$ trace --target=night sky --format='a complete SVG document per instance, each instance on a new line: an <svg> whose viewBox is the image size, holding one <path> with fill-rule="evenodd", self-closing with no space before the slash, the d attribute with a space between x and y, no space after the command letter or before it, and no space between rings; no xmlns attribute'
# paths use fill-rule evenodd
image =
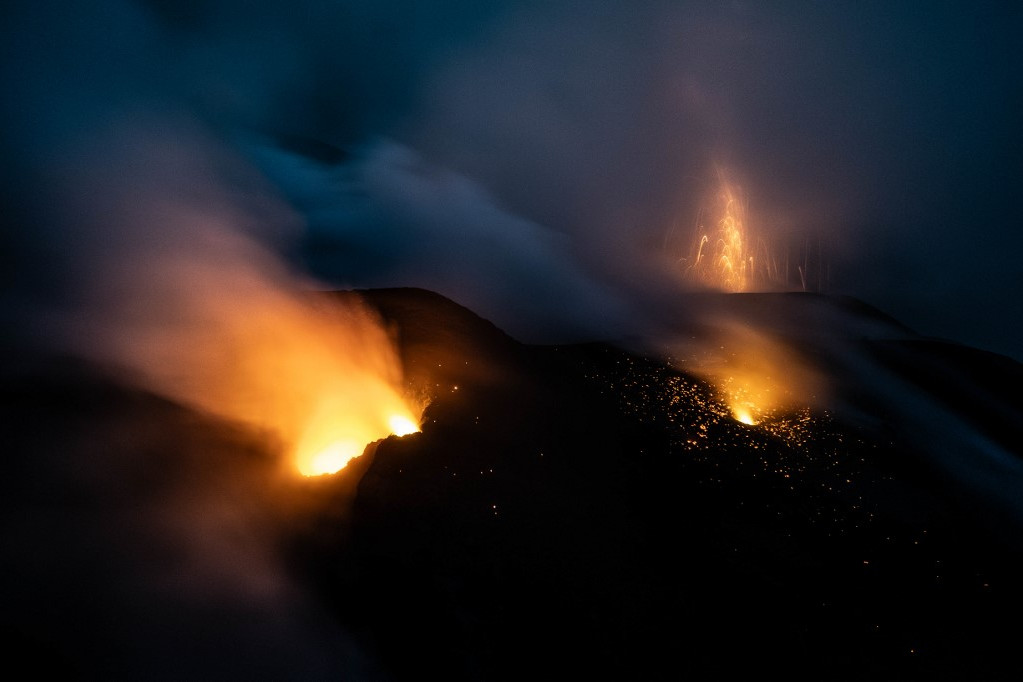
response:
<svg viewBox="0 0 1023 682"><path fill-rule="evenodd" d="M451 296L528 341L622 334L641 323L645 302L680 288L677 235L688 233L723 167L748 199L750 228L780 252L795 244L816 244L828 264L827 292L857 295L921 332L1023 358L1022 243L1016 189L1023 174L1019 120L1023 120L1022 8L1014 3L781 3L440 1L431 3L178 1L106 2L9 4L2 10L3 304L21 328L49 334L64 316L90 311L105 294L95 282L124 262L144 263L155 254L188 253L194 223L212 220L279 256L314 286L423 286Z"/></svg>

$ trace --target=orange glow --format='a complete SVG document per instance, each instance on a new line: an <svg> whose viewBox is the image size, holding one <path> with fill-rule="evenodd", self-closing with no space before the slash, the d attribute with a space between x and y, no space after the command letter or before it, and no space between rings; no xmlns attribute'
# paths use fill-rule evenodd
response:
<svg viewBox="0 0 1023 682"><path fill-rule="evenodd" d="M368 444L390 435L404 436L421 430L411 412L400 406L404 413L381 418L383 413L360 415L361 419L354 419L349 415L345 415L340 406L331 406L331 401L326 401L324 407L311 417L295 449L296 466L303 475L312 476L336 473L352 459L361 455Z"/></svg>
<svg viewBox="0 0 1023 682"><path fill-rule="evenodd" d="M823 385L816 371L780 341L748 326L733 322L720 322L712 333L688 353L687 369L707 380L715 387L719 398L733 419L746 425L757 425L776 416L780 411L800 408L817 402L822 393Z"/></svg>
<svg viewBox="0 0 1023 682"><path fill-rule="evenodd" d="M299 456L298 463L299 471L306 476L326 475L335 473L347 465L350 460L362 454L362 448L359 444L352 441L337 441L320 451L308 457Z"/></svg>
<svg viewBox="0 0 1023 682"><path fill-rule="evenodd" d="M723 379L717 377L716 382L721 399L726 403L733 419L747 425L755 425L767 416L779 404L773 397L776 392L784 392L783 388L760 368L750 368L747 363L739 361L729 363L735 372Z"/></svg>
<svg viewBox="0 0 1023 682"><path fill-rule="evenodd" d="M120 301L105 328L113 331L105 341L105 351L143 378L148 387L180 402L262 431L283 452L285 469L307 475L332 473L363 453L368 444L396 433L402 435L417 431L424 405L408 397L402 385L402 368L393 340L373 312L353 299L338 300L303 291L271 254L232 230L207 224L208 230L198 230L197 245L155 260L135 280L145 285L139 298Z"/></svg>
<svg viewBox="0 0 1023 682"><path fill-rule="evenodd" d="M737 189L725 181L723 176L715 210L716 218L712 232L701 234L690 258L685 275L706 286L729 292L742 292L750 289L753 266L752 253L748 246L749 242L745 220L745 208Z"/></svg>
<svg viewBox="0 0 1023 682"><path fill-rule="evenodd" d="M762 224L758 226L751 218L748 198L741 187L729 181L728 172L720 166L717 170L718 186L712 200L706 202L701 206L694 230L685 244L676 246L672 239L675 229L673 225L665 240L665 247L671 244L685 279L701 287L729 293L748 292L758 290L784 288L786 283Z"/></svg>
<svg viewBox="0 0 1023 682"><path fill-rule="evenodd" d="M734 418L741 423L749 425L754 425L757 423L754 419L751 412L752 406L748 406L743 404L732 404L731 407Z"/></svg>
<svg viewBox="0 0 1023 682"><path fill-rule="evenodd" d="M335 473L344 467L353 459L361 455L368 444L387 435L406 436L420 431L419 426L410 414L390 416L386 428L371 429L367 423L353 420L337 419L338 414L324 414L322 419L312 419L296 449L296 464L300 473L306 476L315 476Z"/></svg>
<svg viewBox="0 0 1023 682"><path fill-rule="evenodd" d="M403 414L387 416L380 408L386 401L364 412L353 413L329 397L321 405L320 409L311 415L294 450L296 466L303 475L312 476L336 473L356 457L361 455L368 444L391 435L405 436L419 431L419 427L410 411L402 405L396 405L395 409L401 409Z"/></svg>
<svg viewBox="0 0 1023 682"><path fill-rule="evenodd" d="M409 435L413 433L419 432L420 428L418 424L409 417L400 415L393 415L388 421L389 426L391 431L394 435L401 436Z"/></svg>
<svg viewBox="0 0 1023 682"><path fill-rule="evenodd" d="M176 365L189 367L193 373L174 378L174 392L212 412L269 430L282 441L288 457L300 473L310 476L337 472L362 452L368 444L393 434L406 435L417 431L421 407L403 396L400 384L401 368L393 343L375 317L361 306L323 303L318 309L295 297L276 293L260 303L259 310L225 301L220 302L216 335L182 354Z"/></svg>

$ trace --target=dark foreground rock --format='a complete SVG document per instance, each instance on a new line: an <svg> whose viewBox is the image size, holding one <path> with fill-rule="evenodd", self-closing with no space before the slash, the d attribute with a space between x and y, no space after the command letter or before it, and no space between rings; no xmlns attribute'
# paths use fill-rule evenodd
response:
<svg viewBox="0 0 1023 682"><path fill-rule="evenodd" d="M822 680L1019 679L1020 545L1004 505L979 503L976 489L928 462L928 450L887 411L867 423L804 409L751 428L730 419L708 386L660 361L601 344L527 347L448 299L417 289L335 294L362 297L387 321L400 345L410 389L431 398L420 434L384 440L335 476L283 484L275 474L277 452L265 437L153 396L82 362L46 358L5 370L1 392L9 459L4 483L3 636L20 661L70 677L305 679L720 679L735 675ZM1011 453L1019 406L996 377L1020 372L1016 363L903 338L865 343L877 360ZM987 403L957 398L970 385ZM937 381L936 366L955 380Z"/></svg>

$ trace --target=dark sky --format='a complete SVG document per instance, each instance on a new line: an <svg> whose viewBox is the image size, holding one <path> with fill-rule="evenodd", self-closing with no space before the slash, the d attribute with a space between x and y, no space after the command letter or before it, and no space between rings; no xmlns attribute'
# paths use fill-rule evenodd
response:
<svg viewBox="0 0 1023 682"><path fill-rule="evenodd" d="M1023 119L1023 7L1016 3L630 2L399 2L106 0L93 3L8 3L3 11L2 119L5 303L14 310L74 309L97 272L162 248L188 249L181 214L218 217L327 284L363 286L414 285L437 289L526 338L622 332L644 298L679 287L677 235L691 230L722 166L748 199L750 227L779 251L809 239L821 244L830 268L829 291L858 295L920 331L1023 358L1023 240L1015 193L1023 175L1020 124Z"/></svg>

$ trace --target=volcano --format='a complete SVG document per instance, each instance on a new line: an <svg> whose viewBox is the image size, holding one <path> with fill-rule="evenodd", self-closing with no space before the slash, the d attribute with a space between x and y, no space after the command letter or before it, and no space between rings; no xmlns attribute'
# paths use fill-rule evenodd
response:
<svg viewBox="0 0 1023 682"><path fill-rule="evenodd" d="M408 389L429 400L419 433L381 440L335 475L280 482L271 437L134 388L130 378L75 359L21 350L7 365L2 386L11 453L5 478L4 637L31 668L80 677L228 677L498 680L531 678L708 679L758 674L794 679L1020 679L1017 615L1023 603L1023 511L1019 491L1023 366L1007 358L919 335L859 301L808 294L696 295L678 304L680 311L705 307L772 331L828 377L828 401L778 409L754 426L733 419L714 384L652 344L596 342L546 346L524 345L475 313L438 294L416 288L320 293L326 299L359 299L377 311L398 343ZM664 322L680 334L696 333L690 316Z"/></svg>

